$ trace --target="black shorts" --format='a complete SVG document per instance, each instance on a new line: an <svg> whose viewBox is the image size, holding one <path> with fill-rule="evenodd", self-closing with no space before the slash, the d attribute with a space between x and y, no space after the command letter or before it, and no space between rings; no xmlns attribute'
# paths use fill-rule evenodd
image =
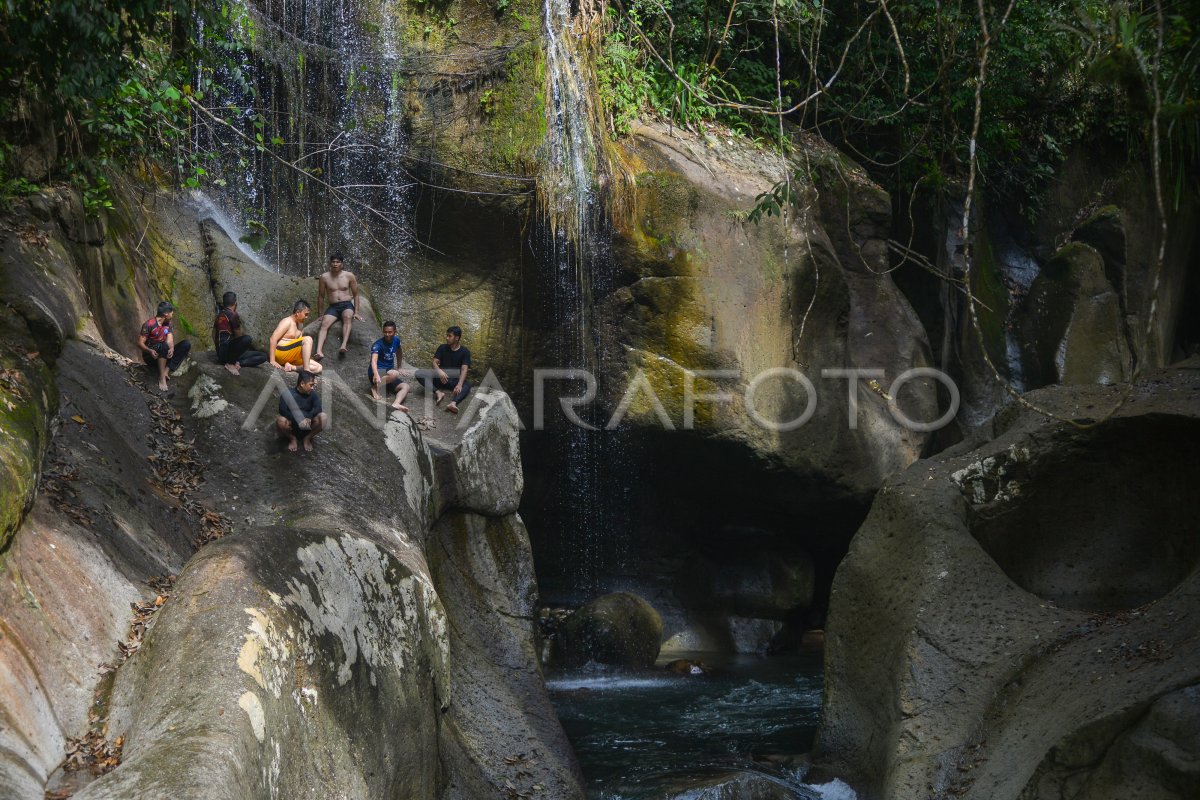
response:
<svg viewBox="0 0 1200 800"><path fill-rule="evenodd" d="M398 391L401 385L407 382L404 378L400 377L395 379L391 382L387 382L386 372L390 369L396 369L396 367L387 368L380 366L379 372L381 383L385 385L388 390L394 392ZM368 385L374 387L374 376L369 366L366 374Z"/></svg>
<svg viewBox="0 0 1200 800"><path fill-rule="evenodd" d="M353 312L355 309L353 301L348 300L331 304L324 313L324 316L331 316L335 318L340 318L343 313L347 310Z"/></svg>

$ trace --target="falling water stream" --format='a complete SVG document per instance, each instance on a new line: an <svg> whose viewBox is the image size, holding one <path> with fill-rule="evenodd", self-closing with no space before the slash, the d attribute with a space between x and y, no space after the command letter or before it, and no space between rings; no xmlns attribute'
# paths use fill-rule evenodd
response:
<svg viewBox="0 0 1200 800"><path fill-rule="evenodd" d="M554 369L584 371L597 376L597 334L594 323L595 302L613 289L614 270L611 258L611 227L606 208L605 162L594 131L588 77L576 46L584 20L572 15L570 0L543 0L543 35L549 87L549 102L544 162L540 188L541 216L535 238L540 270L541 314L551 341L544 351L543 364ZM622 555L612 547L622 541L624 507L622 482L613 477L630 478L623 438L619 432L586 429L560 421L548 443L554 452L549 462L558 482L547 517L563 537L570 538L570 580L582 593L596 593L602 568ZM597 419L586 419L598 429L602 423ZM583 381L576 380L575 392Z"/></svg>
<svg viewBox="0 0 1200 800"><path fill-rule="evenodd" d="M222 90L205 96L216 117L197 127L195 148L219 154L209 167L210 195L249 240L259 239L257 257L282 272L306 276L321 273L331 252L343 251L350 269L367 271L380 293L396 297L404 292L407 275L406 257L412 248L412 185L403 160L407 148L400 84L401 76L413 70L388 2L356 3L345 0L310 0L306 2L262 0L243 5L242 24L253 34L253 56L244 57L239 76L226 70L217 76Z"/></svg>

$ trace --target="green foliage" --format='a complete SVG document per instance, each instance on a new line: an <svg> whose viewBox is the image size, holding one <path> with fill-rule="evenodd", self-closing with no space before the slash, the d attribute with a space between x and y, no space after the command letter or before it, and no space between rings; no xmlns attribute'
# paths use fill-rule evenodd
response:
<svg viewBox="0 0 1200 800"><path fill-rule="evenodd" d="M727 5L709 0L632 0L630 4L610 7L609 32L603 44L599 68L602 97L612 104L614 129L622 132L637 113L650 111L672 120L677 125L694 128L711 121L719 121L736 129L748 129L764 120L743 115L725 103L760 103L774 108L777 104L773 55L768 63L768 52L773 53L774 31L770 19L772 4L769 0L738 0ZM809 7L786 0L775 4L782 21L806 18Z"/></svg>
<svg viewBox="0 0 1200 800"><path fill-rule="evenodd" d="M982 38L975 0L913 0L885 5L873 0L616 0L601 58L601 90L620 131L636 113L657 113L681 125L697 127L712 119L769 138L778 137L777 111L788 110L786 121L818 132L854 154L882 181L907 194L916 184L941 192L961 181L967 170ZM1158 21L1152 0L1014 0L1010 16L1000 23L1007 3L984 3L992 35L977 150L980 180L991 194L1012 198L1033 214L1035 199L1072 147L1092 140L1127 141L1138 153L1147 151ZM1158 81L1169 169L1177 185L1200 172L1200 105L1195 98L1200 58L1194 25L1200 17L1200 0L1163 0L1164 42Z"/></svg>
<svg viewBox="0 0 1200 800"><path fill-rule="evenodd" d="M625 41L625 34L618 29L608 33L604 40L597 66L598 85L602 106L609 109L611 128L618 133L628 133L631 124L649 103L653 87L650 76L645 67L645 58L643 52Z"/></svg>
<svg viewBox="0 0 1200 800"><path fill-rule="evenodd" d="M1149 3L1112 2L1091 15L1081 13L1070 30L1077 35L1089 58L1087 77L1094 82L1114 88L1126 105L1107 119L1113 134L1129 137L1135 150L1149 148L1149 120L1155 111L1156 91L1164 173L1172 177L1167 187L1177 207L1185 190L1200 191L1200 101L1195 95L1200 85L1200 39L1194 26L1200 18L1200 0L1185 0L1164 3L1160 53L1160 35L1157 8Z"/></svg>
<svg viewBox="0 0 1200 800"><path fill-rule="evenodd" d="M0 118L12 119L18 108L35 109L58 130L65 154L57 167L83 188L85 206L91 215L111 207L110 190L104 170L150 156L173 168L181 185L198 186L204 154L191 154L188 136L192 122L189 97L213 87L212 73L216 68L246 83L236 66L246 35L254 35L243 6L185 0L6 0L0 6L0 80L13 89L0 94ZM10 159L0 159L0 190L6 197L21 189L9 172ZM10 150L20 142L5 140L0 145Z"/></svg>
<svg viewBox="0 0 1200 800"><path fill-rule="evenodd" d="M785 207L797 204L800 199L799 194L794 191L790 182L780 182L767 192L758 195L755 199L755 204L745 216L745 221L758 224L763 217L782 216Z"/></svg>

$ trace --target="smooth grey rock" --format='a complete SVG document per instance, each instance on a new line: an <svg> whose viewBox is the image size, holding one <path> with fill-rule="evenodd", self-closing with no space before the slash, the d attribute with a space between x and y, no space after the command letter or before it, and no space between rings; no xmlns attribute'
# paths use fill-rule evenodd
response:
<svg viewBox="0 0 1200 800"><path fill-rule="evenodd" d="M1021 320L1021 342L1029 378L1036 387L1056 383L1114 383L1126 380L1133 368L1118 296L1105 276L1103 259L1091 246L1076 242L1063 247L1042 269L1025 298Z"/></svg>
<svg viewBox="0 0 1200 800"><path fill-rule="evenodd" d="M47 470L52 472L3 554L0 607L5 632L0 638L0 711L6 723L0 727L0 797L41 797L47 777L64 758L67 739L83 734L102 664L116 660L116 642L126 639L130 602L146 599L146 579L180 570L192 551L191 541L197 532L174 500L161 491L144 437L153 425L143 394L127 382L130 374L103 351L69 340L57 361L57 390L62 400L52 424L57 431L47 453Z"/></svg>
<svg viewBox="0 0 1200 800"><path fill-rule="evenodd" d="M1021 409L996 422L997 438L976 449L918 463L885 484L835 577L826 631L825 702L815 763L820 773L847 777L864 799L914 800L943 795L982 800L1019 798L1050 750L1091 725L1147 705L1178 687L1200 681L1198 585L1200 497L1192 490L1200 476L1191 443L1200 437L1200 371L1193 365L1147 376L1113 418L1101 426L1082 429ZM1126 387L1057 387L1030 394L1030 400L1062 416L1102 416L1120 402ZM1137 772L1130 781L1154 781Z"/></svg>
<svg viewBox="0 0 1200 800"><path fill-rule="evenodd" d="M1173 800L1200 795L1200 685L1194 685L1162 696L1147 709L1139 708L1113 719L1091 726L1059 743L1044 760L1022 794L1020 800L1057 800L1064 797L1080 800Z"/></svg>
<svg viewBox="0 0 1200 800"><path fill-rule="evenodd" d="M487 517L472 513L452 512L442 517L432 529L428 546L431 573L450 618L456 622L450 629L451 674L456 696L446 716L442 742L443 762L451 776L446 800L466 800L503 795L508 789L567 800L582 800L581 777L540 674L535 639L537 590L527 533L519 516Z"/></svg>
<svg viewBox="0 0 1200 800"><path fill-rule="evenodd" d="M109 719L110 734L124 735L124 758L120 768L93 782L77 798L241 797L437 797L438 724L439 713L451 702L447 619L431 583L370 539L282 528L251 529L214 543L191 560L137 654L119 672Z"/></svg>
<svg viewBox="0 0 1200 800"><path fill-rule="evenodd" d="M512 400L502 391L473 392L457 418L442 414L439 426L425 436L432 450L438 486L438 509L471 511L490 516L504 516L517 513L524 485L518 434L520 424Z"/></svg>

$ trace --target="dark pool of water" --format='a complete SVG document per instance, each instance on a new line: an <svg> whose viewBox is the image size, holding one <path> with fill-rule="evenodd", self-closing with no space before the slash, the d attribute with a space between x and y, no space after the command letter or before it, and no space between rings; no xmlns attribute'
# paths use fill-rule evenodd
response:
<svg viewBox="0 0 1200 800"><path fill-rule="evenodd" d="M660 670L632 673L584 671L548 673L548 684L562 724L579 757L590 797L600 800L645 800L661 798L690 779L737 769L754 769L787 779L796 775L771 762L810 751L818 723L823 682L821 653L813 651L785 657L691 655L713 668L707 676L680 676Z"/></svg>

